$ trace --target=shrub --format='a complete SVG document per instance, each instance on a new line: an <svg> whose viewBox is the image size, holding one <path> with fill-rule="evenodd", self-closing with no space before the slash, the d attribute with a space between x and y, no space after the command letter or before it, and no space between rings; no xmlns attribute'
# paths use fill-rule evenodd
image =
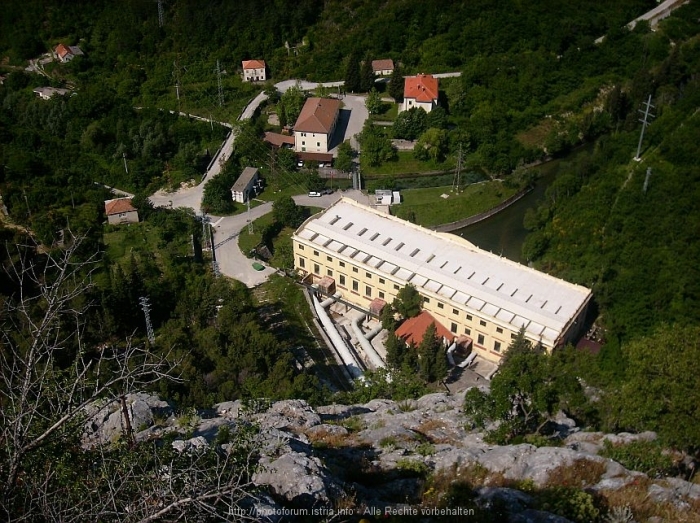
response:
<svg viewBox="0 0 700 523"><path fill-rule="evenodd" d="M568 487L556 487L540 492L540 509L548 511L569 519L577 523L589 523L597 521L600 516L600 511L596 505L595 500L591 494L579 489Z"/></svg>
<svg viewBox="0 0 700 523"><path fill-rule="evenodd" d="M426 477L429 471L428 466L424 462L416 460L405 459L401 459L397 461L397 469L403 473L408 476L419 477Z"/></svg>
<svg viewBox="0 0 700 523"><path fill-rule="evenodd" d="M600 455L614 460L631 470L641 471L651 477L659 477L673 473L673 462L670 456L664 453L659 443L652 441L636 441L628 444L618 445L613 445L610 441L605 441Z"/></svg>

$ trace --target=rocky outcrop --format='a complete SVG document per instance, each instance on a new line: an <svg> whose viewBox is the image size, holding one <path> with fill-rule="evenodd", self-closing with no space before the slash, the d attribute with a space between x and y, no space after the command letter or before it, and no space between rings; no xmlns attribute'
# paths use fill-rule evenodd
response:
<svg viewBox="0 0 700 523"><path fill-rule="evenodd" d="M481 483L470 495L475 507L504 510L503 520L514 523L537 522L564 523L565 518L542 510L530 491L524 492L511 486L528 485L534 490L564 485L601 493L643 485L649 499L683 511L700 507L700 487L678 478L652 479L599 455L606 443L615 445L656 439L654 433L630 434L610 434L580 431L573 421L562 415L555 420L554 431L564 438L562 446L538 447L528 444L501 446L488 444L481 433L467 429L461 408L464 395L437 393L411 401L374 400L362 405L335 405L313 408L301 400L282 401L249 407L238 401L218 404L210 411L197 416L190 415L186 424L174 415L171 407L157 398L143 394L131 395L126 399L132 423L142 429L136 436L153 437L169 431L181 434L171 444L179 452L192 452L216 442L217 435L224 425L234 432L238 423L253 424L259 428L260 459L252 481L272 496L259 502L268 507L337 507L340 499L351 499L354 507L375 507L378 511L425 502L439 503L426 488L425 477L432 476L448 483L478 478ZM118 403L91 407L85 433L85 444L106 443L123 434L122 414Z"/></svg>

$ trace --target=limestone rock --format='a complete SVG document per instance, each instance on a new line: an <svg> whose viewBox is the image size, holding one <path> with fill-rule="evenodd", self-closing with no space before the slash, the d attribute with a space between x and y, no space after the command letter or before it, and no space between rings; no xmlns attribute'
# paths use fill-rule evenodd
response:
<svg viewBox="0 0 700 523"><path fill-rule="evenodd" d="M297 452L288 452L273 460L267 457L261 458L261 470L255 473L253 479L254 483L259 486L268 485L274 493L289 502L300 507L309 507L328 503L331 498L329 490L330 484L329 475L318 458L313 457Z"/></svg>

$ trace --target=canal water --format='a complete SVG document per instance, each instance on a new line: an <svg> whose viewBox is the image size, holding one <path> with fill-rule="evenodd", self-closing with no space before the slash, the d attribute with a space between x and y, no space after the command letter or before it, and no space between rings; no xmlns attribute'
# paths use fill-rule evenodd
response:
<svg viewBox="0 0 700 523"><path fill-rule="evenodd" d="M478 223L453 231L453 234L459 235L480 248L521 263L526 263L522 256L522 246L528 232L523 225L524 217L527 209L536 207L539 201L544 199L545 191L554 180L559 172L562 162L567 162L583 151L590 151L591 147L587 146L579 149L564 158L550 161L536 167L540 175L533 190L515 203L502 211Z"/></svg>

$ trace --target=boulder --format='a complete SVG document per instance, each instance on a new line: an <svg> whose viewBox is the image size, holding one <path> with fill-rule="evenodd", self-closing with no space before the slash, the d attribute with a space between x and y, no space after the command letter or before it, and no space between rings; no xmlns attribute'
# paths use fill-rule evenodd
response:
<svg viewBox="0 0 700 523"><path fill-rule="evenodd" d="M269 486L273 493L298 507L308 507L329 504L331 497L331 482L327 471L318 459L299 452L288 452L275 459L263 456L260 461L261 469L253 475L253 482L259 486Z"/></svg>
<svg viewBox="0 0 700 523"><path fill-rule="evenodd" d="M276 402L265 412L255 416L262 429L274 428L279 429L292 429L307 428L321 424L321 418L306 401L300 400L285 400Z"/></svg>

